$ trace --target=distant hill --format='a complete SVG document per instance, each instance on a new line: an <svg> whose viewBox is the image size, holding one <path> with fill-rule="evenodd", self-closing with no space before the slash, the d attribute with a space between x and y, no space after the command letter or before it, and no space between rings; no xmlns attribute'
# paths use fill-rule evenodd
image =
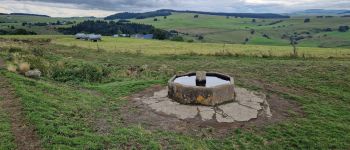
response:
<svg viewBox="0 0 350 150"><path fill-rule="evenodd" d="M193 11L185 10L187 11L170 10L164 10L162 11L167 11L183 13L192 13L208 15L225 16L235 17L246 18L290 18L289 16L277 14L269 13L231 13L215 12L211 12L197 11Z"/></svg>
<svg viewBox="0 0 350 150"><path fill-rule="evenodd" d="M155 11L140 13L131 13L127 12L119 13L109 16L106 17L105 20L109 20L122 19L132 19L134 18L139 19L143 19L152 17L161 16L167 16L171 15L171 13L170 11L166 11L159 10Z"/></svg>
<svg viewBox="0 0 350 150"><path fill-rule="evenodd" d="M350 12L349 10L334 10L318 9L310 9L306 10L297 12L294 13L299 14L307 14L314 15L323 14L334 15L341 14L345 13Z"/></svg>
<svg viewBox="0 0 350 150"><path fill-rule="evenodd" d="M344 12L338 14L350 14L350 11L346 11Z"/></svg>
<svg viewBox="0 0 350 150"><path fill-rule="evenodd" d="M17 15L28 16L32 16L45 17L51 17L47 15L34 14L24 13L11 13L9 14L3 14L6 15Z"/></svg>
<svg viewBox="0 0 350 150"><path fill-rule="evenodd" d="M282 15L278 14L268 13L230 13L212 12L194 11L190 11L186 10L186 11L177 10L165 9L161 9L163 10L151 11L153 12L137 13L131 13L127 12L115 14L107 17L105 18L106 20L123 19L142 19L159 16L167 16L172 15L170 14L174 12L181 13L192 13L209 15L224 16L236 17L245 18L289 18L289 16Z"/></svg>

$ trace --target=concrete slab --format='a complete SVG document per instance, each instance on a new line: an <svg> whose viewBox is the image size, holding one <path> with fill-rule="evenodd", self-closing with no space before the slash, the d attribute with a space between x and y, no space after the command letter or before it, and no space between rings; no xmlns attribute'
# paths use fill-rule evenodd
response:
<svg viewBox="0 0 350 150"><path fill-rule="evenodd" d="M239 103L239 104L256 110L261 110L262 108L261 103L246 101L242 101L237 103Z"/></svg>
<svg viewBox="0 0 350 150"><path fill-rule="evenodd" d="M224 105L217 107L220 109L228 116L225 118L231 118L236 121L248 121L251 119L257 118L258 112L257 110L241 105L237 103L232 103Z"/></svg>
<svg viewBox="0 0 350 150"><path fill-rule="evenodd" d="M200 115L202 120L205 121L213 119L215 113L214 109L209 107L203 106L199 106L197 107L198 109L199 115Z"/></svg>
<svg viewBox="0 0 350 150"><path fill-rule="evenodd" d="M259 95L246 89L242 88L235 88L237 96L236 99L238 101L220 105L216 107L212 106L208 106L188 105L181 104L172 100L167 97L168 92L167 88L163 88L165 89L155 92L153 96L149 97L144 97L140 99L134 99L139 100L152 109L157 112L176 117L180 119L191 119L196 117L199 115L202 121L216 119L217 122L222 123L228 123L244 121L248 121L258 117L259 112L264 111L266 116L271 117L272 115L268 104L266 100L263 95Z"/></svg>
<svg viewBox="0 0 350 150"><path fill-rule="evenodd" d="M175 102L167 100L168 101L163 101L156 103L150 104L149 107L150 107L156 111L159 112L169 115L174 115L179 118L182 119L194 118L197 114L197 112L198 112L196 107L185 105L181 105Z"/></svg>
<svg viewBox="0 0 350 150"><path fill-rule="evenodd" d="M168 93L168 91L169 90L165 89L154 93L154 96L153 97L159 98L163 98L167 97Z"/></svg>
<svg viewBox="0 0 350 150"><path fill-rule="evenodd" d="M262 103L264 102L264 98L263 97L265 96L259 96L253 92L246 90L248 89L236 87L235 89L236 95L236 100L240 102L242 101L247 102L253 102Z"/></svg>

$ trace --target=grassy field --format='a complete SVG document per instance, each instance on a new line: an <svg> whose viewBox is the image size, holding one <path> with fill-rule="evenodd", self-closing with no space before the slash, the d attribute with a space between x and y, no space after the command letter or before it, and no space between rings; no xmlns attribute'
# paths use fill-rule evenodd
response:
<svg viewBox="0 0 350 150"><path fill-rule="evenodd" d="M256 19L256 22L252 22L252 18L227 18L223 16L201 15L196 19L192 17L196 14L184 13L173 13L173 15L167 17L167 19L163 19L163 17L155 17L159 20L154 22L154 18L140 19L133 19L130 21L134 22L154 25L156 27L168 30L176 30L184 33L188 33L193 39L195 35L202 35L205 37L203 41L208 42L234 43L236 44L244 42L246 38L251 39L247 44L288 45L288 41L281 38L283 34L298 32L310 32L313 37L314 38L302 40L300 44L305 46L322 47L348 47L349 43L349 40L343 36L338 36L324 32L319 33L317 30L328 28L331 28L336 31L340 25L350 25L350 19L348 18L335 17L331 18L317 18L314 16L303 16L293 17L289 19ZM327 34L328 38L317 38L321 34ZM307 23L303 23L305 18L310 18L311 22ZM268 39L261 36L266 33L271 39ZM253 28L256 32L253 36L250 32ZM349 31L344 35L349 37ZM274 22L281 20L281 22L275 23ZM341 43L336 41L343 41Z"/></svg>
<svg viewBox="0 0 350 150"><path fill-rule="evenodd" d="M350 129L349 125L350 101L350 59L308 59L281 57L259 58L261 57L212 56L186 55L186 46L200 49L202 53L209 53L215 45L198 43L193 44L185 43L124 39L107 39L100 43L102 48L107 49L107 43L117 43L120 49L116 50L112 48L105 51L96 51L93 45L89 48L90 42L77 41L67 37L56 37L52 43L35 43L27 44L23 42L1 41L0 47L5 50L0 52L0 56L3 60L8 57L7 46L22 47L20 53L26 59L30 58L51 64L51 70L44 74L43 78L36 80L26 78L21 75L2 70L0 76L5 77L9 80L24 107L24 113L36 130L45 149L348 149L350 145ZM257 127L239 128L231 131L223 137L217 137L206 134L179 133L161 129L152 131L146 124L126 124L120 111L128 103L127 96L156 84L165 84L172 75L177 72L186 72L192 70L202 70L222 72L234 76L238 85L264 92L268 95L278 95L283 101L297 103L301 110L302 114L288 110L289 119L281 122ZM79 76L79 66L108 67L110 72L109 76L103 76L101 81L86 80L86 76ZM0 136L6 139L12 139L9 131L9 119L1 117ZM148 69L134 77L126 74L129 67L147 65ZM105 119L108 129L102 133L99 131L100 125L96 120ZM171 54L175 52L170 50L174 45L185 49L175 55L158 55L161 54ZM1 146L13 148L13 140L1 140ZM35 55L31 49L43 49L42 55ZM328 55L327 49L318 49L317 54ZM242 45L230 45L235 48L246 47ZM139 48L143 49L142 53L135 53ZM0 115L6 114L0 108ZM64 61L65 67L60 66ZM59 79L55 74L60 73Z"/></svg>
<svg viewBox="0 0 350 150"><path fill-rule="evenodd" d="M103 41L98 43L80 40L76 40L73 36L53 35L41 35L39 36L0 36L0 38L9 39L52 39L52 43L68 46L72 46L99 50L105 50L109 52L122 52L138 54L153 55L165 54L168 55L192 54L203 55L227 55L246 56L269 57L289 57L293 54L291 46L278 46L256 45L231 44L209 43L199 43L177 42L167 41L147 40L128 38L123 38L103 37ZM350 58L350 49L346 48L328 48L306 47L297 47L298 57L311 58ZM11 43L2 43L2 46L11 46ZM268 44L268 41L261 40L262 44Z"/></svg>
<svg viewBox="0 0 350 150"><path fill-rule="evenodd" d="M350 48L350 42L348 39L350 32L341 33L336 30L340 27L338 26L350 25L350 18L346 18L338 16L331 18L317 18L314 16L294 16L288 19L255 19L254 23L252 18L238 18L221 16L205 15L199 15L199 18L193 18L195 14L187 13L174 13L165 19L162 17L155 17L159 20L154 22L154 18L138 19L129 19L133 22L145 24L149 24L162 29L179 31L186 41L193 40L196 42L241 44L244 43L251 45L263 45L288 46L290 42L286 39L282 39L283 34L293 34L294 32L303 33L308 32L310 37L298 42L300 46L309 47L326 47L330 48L341 47ZM32 23L54 23L58 21L62 22L69 21L77 23L87 20L100 20L100 18L87 18L83 17L79 18L54 18L31 16L0 15L0 29L7 30L14 30L10 28L13 26L17 29L25 29L29 31L33 31L41 35L57 35L61 34L56 29L60 27L69 27L72 25L29 26L22 26L23 22ZM310 22L304 24L304 18L311 18ZM327 28L331 28L333 32L328 32L322 31ZM198 39L199 35L204 36L203 40ZM269 38L262 36L267 34ZM254 30L254 35L250 32Z"/></svg>
<svg viewBox="0 0 350 150"><path fill-rule="evenodd" d="M254 56L265 57L276 56L289 57L292 53L292 47L288 46L277 46L255 45L230 44L210 43L198 43L176 42L165 41L149 40L145 40L126 38L120 38L104 37L103 41L98 43L76 40L69 36L62 36L55 39L52 43L60 44L68 46L74 46L87 48L92 49L98 49L98 48L112 52L119 52L142 53L147 55L170 54L188 54L193 53L193 54L216 55L239 55ZM326 58L330 57L345 58L350 58L350 49L342 48L327 48L305 47L299 47L298 50L299 57L319 57Z"/></svg>
<svg viewBox="0 0 350 150"><path fill-rule="evenodd" d="M7 30L11 30L11 26L12 26L16 29L25 29L29 31L32 31L38 34L43 35L54 35L60 34L62 33L57 32L55 28L64 27L69 27L73 25L62 25L42 26L34 26L36 25L28 26L29 25L23 26L22 23L56 23L57 21L64 22L72 22L79 23L84 21L85 20L91 20L92 18L81 17L65 18L49 17L35 16L15 15L0 15L0 29Z"/></svg>

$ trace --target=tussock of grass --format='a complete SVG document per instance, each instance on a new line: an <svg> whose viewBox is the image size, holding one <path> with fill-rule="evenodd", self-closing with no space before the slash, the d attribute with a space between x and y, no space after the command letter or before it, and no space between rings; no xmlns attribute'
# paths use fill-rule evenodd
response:
<svg viewBox="0 0 350 150"><path fill-rule="evenodd" d="M25 62L21 63L20 63L18 68L20 73L23 74L30 70L30 64Z"/></svg>
<svg viewBox="0 0 350 150"><path fill-rule="evenodd" d="M12 64L8 64L7 66L7 70L11 72L17 72L17 66Z"/></svg>

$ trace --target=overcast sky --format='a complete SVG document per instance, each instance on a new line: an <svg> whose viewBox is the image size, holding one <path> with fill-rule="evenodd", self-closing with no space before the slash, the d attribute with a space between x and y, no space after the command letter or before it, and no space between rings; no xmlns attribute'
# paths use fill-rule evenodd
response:
<svg viewBox="0 0 350 150"><path fill-rule="evenodd" d="M127 11L132 12L139 12L160 9L192 10L203 11L226 12L243 12L266 13L284 13L308 9L350 9L350 0L0 0L0 13L11 13L15 12L41 14L49 15L55 17L80 16L91 16L102 17L119 12Z"/></svg>

